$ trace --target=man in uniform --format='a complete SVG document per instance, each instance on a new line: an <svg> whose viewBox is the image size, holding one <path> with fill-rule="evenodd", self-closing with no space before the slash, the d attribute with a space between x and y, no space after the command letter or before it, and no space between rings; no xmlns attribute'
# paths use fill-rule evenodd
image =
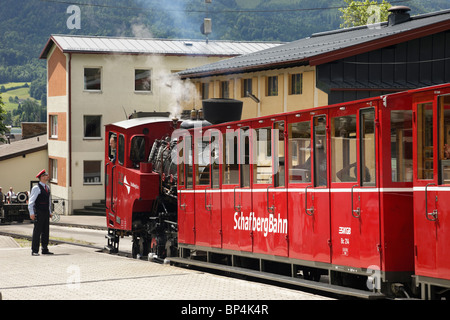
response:
<svg viewBox="0 0 450 320"><path fill-rule="evenodd" d="M39 249L40 241L42 244L42 254L53 254L48 250L49 236L49 220L51 216L51 210L50 191L47 183L49 178L48 174L44 169L37 174L36 178L39 178L39 183L32 188L29 200L28 208L31 220L34 221L34 225L32 243L32 256L39 256Z"/></svg>

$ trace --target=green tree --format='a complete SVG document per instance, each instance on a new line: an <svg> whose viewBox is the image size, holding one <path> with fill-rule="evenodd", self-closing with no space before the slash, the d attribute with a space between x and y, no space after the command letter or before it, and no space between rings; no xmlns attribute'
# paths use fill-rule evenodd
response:
<svg viewBox="0 0 450 320"><path fill-rule="evenodd" d="M6 113L4 109L4 102L3 104L1 93L0 96L0 142L5 142L5 140L3 137L7 130L5 122L6 117Z"/></svg>
<svg viewBox="0 0 450 320"><path fill-rule="evenodd" d="M344 8L338 10L342 13L341 18L343 22L340 26L341 28L359 26L381 22L386 21L389 14L388 10L391 6L391 4L384 0L381 4L376 1L372 1L368 0L363 1L343 0L348 6Z"/></svg>

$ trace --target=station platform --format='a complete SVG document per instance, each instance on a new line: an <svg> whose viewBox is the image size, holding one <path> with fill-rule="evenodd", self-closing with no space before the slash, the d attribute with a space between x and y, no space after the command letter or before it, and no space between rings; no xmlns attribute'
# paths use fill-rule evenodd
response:
<svg viewBox="0 0 450 320"><path fill-rule="evenodd" d="M10 237L0 236L0 295L3 300L162 300L213 300L217 301L268 300L329 300L329 298L315 294L292 289L204 272L196 269L184 268L165 264L133 259L124 256L107 254L93 248L67 244L60 244L48 247L54 255L31 256L30 247L21 247ZM104 226L104 218L92 216L62 216L59 223L67 223ZM103 232L98 231L99 235L104 238ZM81 228L73 228L75 232Z"/></svg>

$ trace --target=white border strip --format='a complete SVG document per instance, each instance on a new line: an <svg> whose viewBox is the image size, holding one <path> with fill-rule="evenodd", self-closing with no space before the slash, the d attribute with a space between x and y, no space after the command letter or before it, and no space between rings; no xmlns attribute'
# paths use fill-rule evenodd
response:
<svg viewBox="0 0 450 320"><path fill-rule="evenodd" d="M270 187L268 191L267 188L257 189L240 188L232 189L204 189L196 190L190 189L178 190L178 193L188 194L195 193L217 193L232 193L236 192L245 193L266 193L267 191L272 192L293 192L304 193L307 188L280 188ZM420 191L424 191L426 187L418 187L410 188L412 187L398 188L368 188L354 187L353 192L366 193L374 193L378 192L389 193L407 192ZM351 193L352 191L352 188L308 188L307 192L316 193ZM428 191L450 191L450 187L428 187Z"/></svg>

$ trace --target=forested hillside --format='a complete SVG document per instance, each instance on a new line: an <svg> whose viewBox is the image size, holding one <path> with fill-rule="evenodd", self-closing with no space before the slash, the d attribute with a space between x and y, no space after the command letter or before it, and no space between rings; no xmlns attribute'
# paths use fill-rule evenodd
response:
<svg viewBox="0 0 450 320"><path fill-rule="evenodd" d="M213 39L272 41L290 41L302 38L317 32L339 28L341 21L339 12L336 7L344 5L343 0L212 0L212 4L206 4L204 0L78 0L71 1L56 0L1 0L0 6L0 83L37 81L43 85L45 77L45 63L37 58L51 34L69 34L115 36L139 36L165 38L204 38L200 31L200 26L206 16L211 18L213 23L213 32L208 38ZM410 6L412 15L449 8L449 0L413 0L400 3ZM71 14L66 11L71 4L77 4L81 11L81 29L68 29L66 23Z"/></svg>

